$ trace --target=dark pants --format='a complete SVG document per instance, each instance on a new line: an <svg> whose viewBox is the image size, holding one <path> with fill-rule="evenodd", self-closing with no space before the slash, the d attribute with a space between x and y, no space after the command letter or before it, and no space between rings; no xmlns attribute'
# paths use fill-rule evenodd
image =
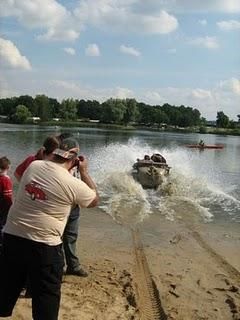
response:
<svg viewBox="0 0 240 320"><path fill-rule="evenodd" d="M61 245L52 246L8 234L4 234L2 251L0 257L0 317L6 317L11 316L14 307L27 278L29 279L32 292L32 316L34 320L57 320L60 302L61 291L60 293L64 262Z"/></svg>
<svg viewBox="0 0 240 320"><path fill-rule="evenodd" d="M69 270L76 271L80 269L80 263L78 258L76 254L76 248L78 235L80 216L80 210L78 206L71 210L63 235L63 243L65 258L68 271Z"/></svg>
<svg viewBox="0 0 240 320"><path fill-rule="evenodd" d="M8 212L4 211L1 211L0 209L0 246L2 243L2 230L6 222L7 218L7 216Z"/></svg>

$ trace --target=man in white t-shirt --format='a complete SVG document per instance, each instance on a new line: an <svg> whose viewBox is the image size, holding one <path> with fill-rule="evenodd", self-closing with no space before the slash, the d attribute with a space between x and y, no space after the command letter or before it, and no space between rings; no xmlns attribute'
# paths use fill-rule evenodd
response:
<svg viewBox="0 0 240 320"><path fill-rule="evenodd" d="M4 230L3 247L0 259L0 317L6 317L10 316L27 277L29 278L32 294L32 314L34 320L57 320L60 301L60 292L64 261L62 250L62 236L71 208L77 205L87 208L97 206L99 199L95 184L88 173L87 159L78 158L79 147L77 142L71 138L62 141L59 148L53 152L54 156L52 161L37 160L32 163L25 172L22 177L16 199L10 210ZM76 164L80 170L81 180L72 176L69 171Z"/></svg>

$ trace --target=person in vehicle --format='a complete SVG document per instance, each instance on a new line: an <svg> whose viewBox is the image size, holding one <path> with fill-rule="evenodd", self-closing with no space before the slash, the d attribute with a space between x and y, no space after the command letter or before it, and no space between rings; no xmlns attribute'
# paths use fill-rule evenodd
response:
<svg viewBox="0 0 240 320"><path fill-rule="evenodd" d="M151 160L154 162L162 163L166 163L166 159L160 154L156 153L157 154L153 154L151 157Z"/></svg>

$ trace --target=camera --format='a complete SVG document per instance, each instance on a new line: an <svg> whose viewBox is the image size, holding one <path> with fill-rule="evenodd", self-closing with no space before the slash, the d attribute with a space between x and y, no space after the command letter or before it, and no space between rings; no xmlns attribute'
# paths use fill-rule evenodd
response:
<svg viewBox="0 0 240 320"><path fill-rule="evenodd" d="M84 161L84 157L81 155L77 157L74 162L72 166L72 168L77 167L79 167L79 162Z"/></svg>

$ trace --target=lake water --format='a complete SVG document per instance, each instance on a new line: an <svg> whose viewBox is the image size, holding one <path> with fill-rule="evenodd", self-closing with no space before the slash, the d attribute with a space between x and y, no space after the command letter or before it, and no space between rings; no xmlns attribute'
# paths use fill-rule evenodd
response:
<svg viewBox="0 0 240 320"><path fill-rule="evenodd" d="M13 164L10 173L11 177L16 166L28 155L34 153L41 145L46 136L63 132L72 132L81 145L81 153L89 159L90 172L98 186L101 197L101 209L119 222L130 225L143 222L150 215L161 215L170 220L181 219L202 223L225 223L240 226L240 137L229 136L172 133L164 132L109 130L90 128L72 128L46 127L0 124L0 156L7 155ZM143 190L141 186L133 180L130 173L133 164L137 158L142 158L144 154L151 154L157 152L163 154L171 168L169 179L171 183L171 192L169 192L169 184L164 186L159 191ZM206 144L214 144L219 143L224 144L224 150L206 150L202 151L186 148L185 144L197 143L202 138Z"/></svg>

